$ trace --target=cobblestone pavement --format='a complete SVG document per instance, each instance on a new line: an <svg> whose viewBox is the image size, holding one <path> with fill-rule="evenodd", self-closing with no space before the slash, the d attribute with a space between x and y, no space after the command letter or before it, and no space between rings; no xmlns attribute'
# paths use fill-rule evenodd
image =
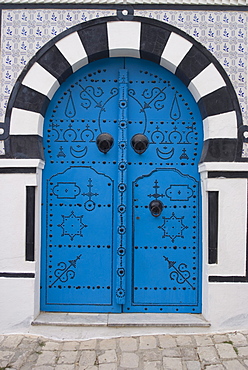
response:
<svg viewBox="0 0 248 370"><path fill-rule="evenodd" d="M95 339L84 341L58 341L36 336L16 335L0 336L0 370L7 369L28 370L32 369L49 370L69 370L73 369L82 370L117 370L132 369L153 370L157 369L184 370L198 370L202 369L215 370L235 370L248 369L248 333L233 332L224 334L200 335L156 335L103 339Z"/></svg>

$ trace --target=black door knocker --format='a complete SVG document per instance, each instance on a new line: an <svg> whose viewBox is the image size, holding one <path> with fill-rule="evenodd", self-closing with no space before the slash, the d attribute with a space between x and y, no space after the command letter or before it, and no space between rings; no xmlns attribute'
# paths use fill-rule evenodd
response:
<svg viewBox="0 0 248 370"><path fill-rule="evenodd" d="M112 148L114 141L113 137L109 134L107 133L103 133L99 135L96 140L97 148L98 146L99 151L105 154Z"/></svg>
<svg viewBox="0 0 248 370"><path fill-rule="evenodd" d="M149 209L152 215L152 216L156 217L160 216L161 212L162 214L163 207L163 203L159 200L152 200L149 205Z"/></svg>
<svg viewBox="0 0 248 370"><path fill-rule="evenodd" d="M149 143L148 139L145 135L141 134L137 134L133 136L131 140L131 144L135 152L139 154L143 154L147 149Z"/></svg>

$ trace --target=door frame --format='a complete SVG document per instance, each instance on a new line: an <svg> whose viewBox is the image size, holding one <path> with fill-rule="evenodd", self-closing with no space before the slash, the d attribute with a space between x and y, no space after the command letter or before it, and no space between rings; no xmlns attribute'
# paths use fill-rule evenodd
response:
<svg viewBox="0 0 248 370"><path fill-rule="evenodd" d="M102 58L123 56L147 59L159 64L178 76L188 88L198 104L202 117L204 128L204 139L201 163L212 162L234 162L247 161L242 156L242 140L243 134L247 129L242 126L242 117L237 97L230 80L226 73L215 57L200 44L184 32L168 24L156 20L133 16L133 10L127 7L127 14L123 13L123 8L117 11L117 16L102 18L79 24L63 32L46 44L30 61L18 79L12 91L6 111L5 122L0 124L1 133L0 140L4 140L6 153L1 158L24 158L28 166L35 158L37 178L36 194L35 251L37 266L37 272L35 278L35 290L34 305L35 314L39 314L39 267L40 245L41 183L42 167L44 163L42 139L44 115L52 97L62 82L70 75L86 64ZM205 215L207 211L206 191L204 183L202 193L204 199L202 208L203 216L203 295L202 299L204 312L204 297L207 293L206 267L207 263L207 221ZM202 176L202 181L206 179L205 171ZM174 47L177 42L178 48Z"/></svg>

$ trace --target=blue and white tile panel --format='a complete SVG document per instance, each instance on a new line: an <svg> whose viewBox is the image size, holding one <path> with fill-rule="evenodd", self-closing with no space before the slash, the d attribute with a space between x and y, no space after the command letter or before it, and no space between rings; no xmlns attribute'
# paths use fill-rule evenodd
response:
<svg viewBox="0 0 248 370"><path fill-rule="evenodd" d="M64 72L66 77L87 63L91 59L96 59L106 56L123 56L142 57L142 53L150 53L149 44L146 48L146 33L142 32L142 28L154 35L154 40L148 40L156 45L157 40L155 32L159 30L159 24L136 21L119 22L115 19L106 23L105 20L98 22L96 27L92 26L87 29L87 33L84 34L84 26L60 39L55 39L55 43L50 43L50 48L39 54L41 58L35 57L36 61L32 65L22 79L21 86L29 87L30 101L27 101L27 89L24 93L19 86L15 87L17 100L25 99L25 105L13 103L10 121L10 135L42 135L42 120L43 112L39 109L33 109L31 102L36 94L35 100L40 99L45 96L50 100L64 78ZM221 88L229 89L223 77L224 71L220 72L209 58L209 64L190 80L188 87L197 102L201 101L203 106L199 105L201 109L206 111L204 119L205 139L214 138L237 138L237 119L232 102L226 103L227 111L212 112L210 107L204 106L204 97L208 98ZM174 73L183 68L184 61L192 48L197 47L192 40L187 39L174 30L168 29L164 26L165 31L169 32L168 38L160 51L154 53L154 58L159 57L161 65L167 68ZM59 66L58 60L64 58L72 69L68 72L66 62L63 70L54 70L50 62L54 54L54 46L58 51L54 64ZM86 38L91 28L91 37L96 40L102 35L103 43L96 42L91 46ZM204 58L208 60L208 53L198 49L198 53L204 54ZM183 74L187 75L188 71L184 68Z"/></svg>

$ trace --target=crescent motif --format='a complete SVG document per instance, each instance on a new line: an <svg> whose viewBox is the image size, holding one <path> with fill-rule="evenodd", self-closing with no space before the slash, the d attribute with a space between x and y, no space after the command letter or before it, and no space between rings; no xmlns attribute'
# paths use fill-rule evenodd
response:
<svg viewBox="0 0 248 370"><path fill-rule="evenodd" d="M170 158L174 155L174 149L173 147L170 151L166 152L162 152L160 149L156 148L156 151L159 158L166 160ZM165 149L168 147L164 147Z"/></svg>
<svg viewBox="0 0 248 370"><path fill-rule="evenodd" d="M88 149L86 145L82 150L75 150L71 145L70 150L70 152L72 155L73 156L76 158L81 158L86 155Z"/></svg>

